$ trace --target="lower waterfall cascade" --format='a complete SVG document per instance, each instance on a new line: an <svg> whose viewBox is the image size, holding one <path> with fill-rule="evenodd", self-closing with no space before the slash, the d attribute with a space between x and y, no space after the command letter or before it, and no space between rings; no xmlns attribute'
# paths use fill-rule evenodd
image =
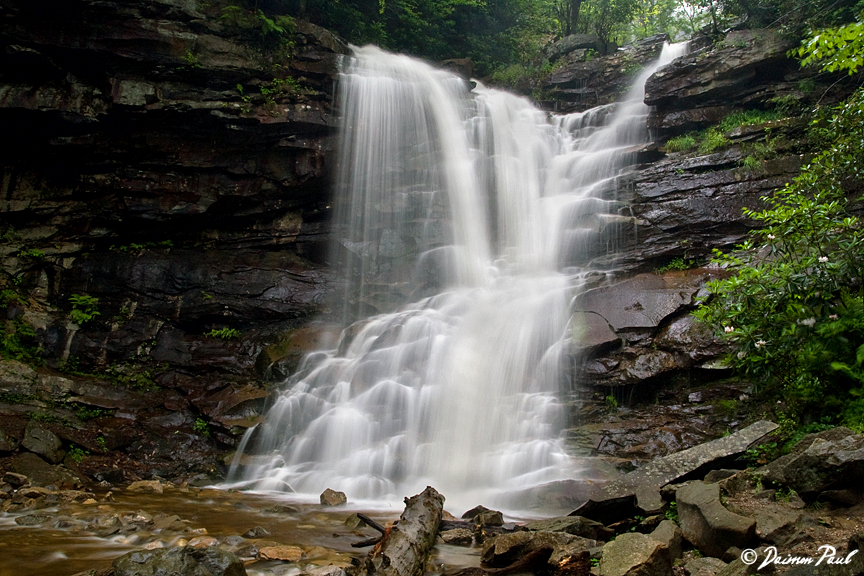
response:
<svg viewBox="0 0 864 576"><path fill-rule="evenodd" d="M570 320L572 299L615 247L615 230L633 221L614 197L616 178L649 139L643 84L652 73L686 52L686 44L666 44L658 60L643 70L622 102L566 116L550 116L522 98L470 82L417 60L366 46L344 61L339 84L341 107L339 176L336 184L333 263L345 276L344 316L356 321L343 331L337 348L308 354L258 426L245 434L225 486L317 497L326 487L345 492L352 502L394 503L431 485L447 497L449 505L470 507L480 503L514 511L519 506L509 495L548 482L580 476L580 462L566 453L561 436L568 417L560 396L571 388L563 368L574 329Z"/></svg>

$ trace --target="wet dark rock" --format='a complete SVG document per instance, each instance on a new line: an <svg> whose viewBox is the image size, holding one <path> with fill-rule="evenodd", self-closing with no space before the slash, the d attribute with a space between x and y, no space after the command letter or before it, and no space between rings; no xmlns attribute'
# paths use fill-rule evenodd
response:
<svg viewBox="0 0 864 576"><path fill-rule="evenodd" d="M49 462L53 464L58 464L63 460L65 453L62 449L62 443L59 437L48 429L48 428L35 420L32 420L27 426L25 430L25 434L21 444L24 448L41 456Z"/></svg>
<svg viewBox="0 0 864 576"><path fill-rule="evenodd" d="M756 531L756 521L730 512L720 502L719 485L696 481L678 490L676 494L680 524L684 537L707 556L721 557L726 550L733 546L746 548L755 541Z"/></svg>
<svg viewBox="0 0 864 576"><path fill-rule="evenodd" d="M183 547L142 551L134 551L118 558L112 564L115 576L153 576L159 574L182 574L186 576L245 576L247 573L242 563L235 555L216 547L199 548Z"/></svg>
<svg viewBox="0 0 864 576"><path fill-rule="evenodd" d="M805 500L812 501L823 491L857 487L864 472L864 435L856 434L845 428L840 427L821 433L808 435L800 441L789 455L782 457L767 465L764 480L787 486L793 489Z"/></svg>
<svg viewBox="0 0 864 576"><path fill-rule="evenodd" d="M8 484L13 488L18 488L25 485L29 483L29 479L24 474L18 474L14 472L5 472L2 478L2 481Z"/></svg>
<svg viewBox="0 0 864 576"><path fill-rule="evenodd" d="M253 539L262 538L271 535L271 532L261 526L257 526L253 528L242 534L242 538L248 538Z"/></svg>
<svg viewBox="0 0 864 576"><path fill-rule="evenodd" d="M592 49L600 54L604 54L605 46L596 35L588 34L572 34L562 38L554 43L546 49L546 54L550 61L554 61L579 49Z"/></svg>
<svg viewBox="0 0 864 576"><path fill-rule="evenodd" d="M35 486L47 486L52 485L62 489L78 487L82 485L82 480L72 472L61 465L50 465L34 453L24 452L13 457L10 464L12 470L29 478L31 484Z"/></svg>
<svg viewBox="0 0 864 576"><path fill-rule="evenodd" d="M45 514L28 514L15 518L15 523L20 526L34 526L42 524L52 519L53 516Z"/></svg>
<svg viewBox="0 0 864 576"><path fill-rule="evenodd" d="M782 547L788 547L800 541L806 523L803 515L800 511L779 506L764 510L755 515L756 525L756 534L762 541L769 542Z"/></svg>
<svg viewBox="0 0 864 576"><path fill-rule="evenodd" d="M706 557L694 558L688 561L684 566L685 573L689 576L714 576L726 567L726 563L717 558Z"/></svg>
<svg viewBox="0 0 864 576"><path fill-rule="evenodd" d="M630 84L640 68L658 57L664 43L669 37L665 35L657 35L639 41L620 50L609 50L609 55L585 61L586 52L584 48L574 48L567 54L558 58L559 65L541 87L545 91L543 105L552 110L563 113L583 111L596 106L611 103L628 89ZM610 47L604 46L598 52L604 55ZM570 43L562 43L561 48Z"/></svg>

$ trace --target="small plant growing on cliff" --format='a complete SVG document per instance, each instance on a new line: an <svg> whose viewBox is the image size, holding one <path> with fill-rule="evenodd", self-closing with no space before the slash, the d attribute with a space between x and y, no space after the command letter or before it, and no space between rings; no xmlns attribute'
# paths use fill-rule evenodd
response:
<svg viewBox="0 0 864 576"><path fill-rule="evenodd" d="M655 269L655 274L663 274L663 273L675 270L679 271L688 270L695 267L698 263L694 260L688 259L682 257L678 257L662 267Z"/></svg>
<svg viewBox="0 0 864 576"><path fill-rule="evenodd" d="M225 340L240 338L240 331L232 328L225 327L220 329L212 329L204 335L208 336L218 338Z"/></svg>
<svg viewBox="0 0 864 576"><path fill-rule="evenodd" d="M614 396L610 394L605 397L605 404L607 411L612 412L616 412L619 406L618 402Z"/></svg>
<svg viewBox="0 0 864 576"><path fill-rule="evenodd" d="M34 248L29 249L20 251L17 257L24 258L34 260L40 260L45 258L46 254L42 250Z"/></svg>
<svg viewBox="0 0 864 576"><path fill-rule="evenodd" d="M193 431L203 436L208 437L210 436L210 432L209 427L206 421L200 417L198 417L193 425Z"/></svg>
<svg viewBox="0 0 864 576"><path fill-rule="evenodd" d="M83 295L73 294L69 300L73 307L69 314L71 320L80 326L88 322L100 314L97 308L99 299L88 295Z"/></svg>
<svg viewBox="0 0 864 576"><path fill-rule="evenodd" d="M666 519L676 523L678 525L679 521L677 506L677 502L675 501L670 502L669 507L666 511L665 514Z"/></svg>
<svg viewBox="0 0 864 576"><path fill-rule="evenodd" d="M90 453L77 446L72 446L69 451L68 456L69 454L70 459L77 463L82 462L85 456L90 454Z"/></svg>
<svg viewBox="0 0 864 576"><path fill-rule="evenodd" d="M100 450L104 452L108 451L107 447L107 443L104 437L99 435L96 439L96 443Z"/></svg>
<svg viewBox="0 0 864 576"><path fill-rule="evenodd" d="M697 144L696 140L693 134L688 134L679 136L672 138L666 142L665 147L666 151L671 152L688 151L696 148Z"/></svg>
<svg viewBox="0 0 864 576"><path fill-rule="evenodd" d="M184 59L188 66L195 68L200 68L201 65L197 56L191 51L187 49Z"/></svg>

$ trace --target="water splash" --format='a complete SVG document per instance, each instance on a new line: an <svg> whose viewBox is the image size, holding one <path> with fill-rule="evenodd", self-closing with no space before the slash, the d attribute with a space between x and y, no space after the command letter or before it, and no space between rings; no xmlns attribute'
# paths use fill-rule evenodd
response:
<svg viewBox="0 0 864 576"><path fill-rule="evenodd" d="M343 115L334 258L346 275L345 315L359 317L379 311L345 329L337 349L308 355L256 432L255 462L244 470L234 465L229 480L255 489L317 494L328 487L346 492L352 500L396 501L431 484L457 504L494 503L502 494L578 474L578 464L566 454L559 436L567 416L559 399L569 386L562 368L568 343L569 303L582 284L591 259L610 250L616 226L628 220L614 199L615 179L648 139L643 83L651 73L687 49L679 45L666 47L659 61L641 73L624 102L553 119L523 99L478 85L474 90L463 80L421 62L368 47L358 49L343 70L340 86Z"/></svg>

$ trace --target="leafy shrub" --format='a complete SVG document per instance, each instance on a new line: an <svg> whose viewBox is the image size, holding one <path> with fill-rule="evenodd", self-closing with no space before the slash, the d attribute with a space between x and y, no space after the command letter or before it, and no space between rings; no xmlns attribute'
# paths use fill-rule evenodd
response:
<svg viewBox="0 0 864 576"><path fill-rule="evenodd" d="M212 329L204 335L208 336L223 339L225 340L238 338L240 335L240 331L232 328L225 327L220 329Z"/></svg>
<svg viewBox="0 0 864 576"><path fill-rule="evenodd" d="M656 274L662 274L669 271L676 270L688 270L696 266L697 262L694 260L677 257L667 264L654 270Z"/></svg>
<svg viewBox="0 0 864 576"><path fill-rule="evenodd" d="M86 451L81 448L77 446L72 446L69 450L69 456L74 462L79 463L83 460L86 455L89 455L89 451Z"/></svg>
<svg viewBox="0 0 864 576"><path fill-rule="evenodd" d="M737 351L729 359L736 368L767 385L768 391L786 399L790 410L808 422L824 417L860 430L864 427L864 265L864 229L852 210L864 185L864 148L864 90L860 89L836 110L827 131L831 136L830 147L814 159L795 179L773 196L762 198L768 207L763 211L745 210L746 215L764 225L734 254L718 255L715 261L734 273L729 278L708 283L708 289L715 297L697 310L696 316L716 327Z"/></svg>
<svg viewBox="0 0 864 576"><path fill-rule="evenodd" d="M197 433L203 436L208 437L210 436L210 432L209 427L206 421L200 417L198 417L193 425L193 430Z"/></svg>
<svg viewBox="0 0 864 576"><path fill-rule="evenodd" d="M70 311L69 315L73 322L79 325L85 324L100 314L97 308L99 299L88 295L82 295L74 294L69 298L69 302L73 305L73 309Z"/></svg>

